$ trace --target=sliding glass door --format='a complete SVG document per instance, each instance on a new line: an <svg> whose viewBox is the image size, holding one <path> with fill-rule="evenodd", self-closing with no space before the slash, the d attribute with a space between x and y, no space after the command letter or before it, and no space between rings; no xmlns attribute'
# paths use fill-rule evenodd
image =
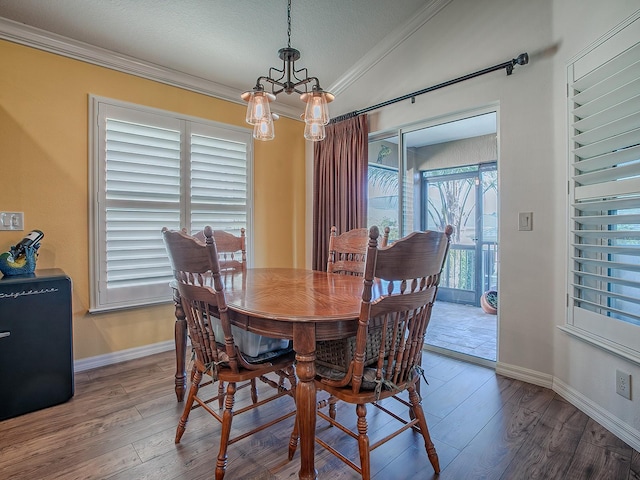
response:
<svg viewBox="0 0 640 480"><path fill-rule="evenodd" d="M372 136L369 143L369 177L368 226L390 227L390 242L394 241L417 230L442 230L450 223L455 231L426 339L427 347L443 353L453 352L479 362L495 362L497 357L497 316L480 308L482 295L489 290L498 290L498 218L499 214L497 166L498 162L497 112L489 110L472 116L456 118L450 121L400 129L394 132Z"/></svg>
<svg viewBox="0 0 640 480"><path fill-rule="evenodd" d="M480 306L480 296L487 290L495 289L496 277L495 261L497 249L497 166L495 162L487 164L434 170L422 172L423 218L421 222L423 230L443 230L446 225L452 225L454 229L449 258L440 288L439 299L445 301Z"/></svg>

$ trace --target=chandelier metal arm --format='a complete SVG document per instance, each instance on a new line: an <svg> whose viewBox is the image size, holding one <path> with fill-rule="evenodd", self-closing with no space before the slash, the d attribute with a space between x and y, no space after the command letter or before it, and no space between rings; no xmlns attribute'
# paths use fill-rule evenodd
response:
<svg viewBox="0 0 640 480"><path fill-rule="evenodd" d="M299 94L308 93L307 84L314 82L313 91L321 90L318 77L308 77L308 71L306 67L299 69L295 69L295 62L300 56L299 51L291 47L287 47L279 50L279 56L283 61L283 65L282 69L270 67L268 76L263 76L259 77L256 83L256 90L264 90L261 82L266 82L272 84L272 93L275 95L284 92L288 94L295 92ZM282 87L276 91L275 86ZM303 89L298 89L302 86L306 87Z"/></svg>
<svg viewBox="0 0 640 480"><path fill-rule="evenodd" d="M254 88L255 91L264 91L263 81L272 85L271 93L277 96L279 94L283 92L288 94L295 93L301 94L308 93L308 89L299 89L298 87L314 82L316 84L312 86L312 90L317 91L321 90L318 79L315 77L309 77L301 80L296 77L297 82L292 82L289 80L285 82L278 81L283 77L279 79L275 79L263 76L258 78L256 85ZM276 86L281 88L277 90L275 88Z"/></svg>

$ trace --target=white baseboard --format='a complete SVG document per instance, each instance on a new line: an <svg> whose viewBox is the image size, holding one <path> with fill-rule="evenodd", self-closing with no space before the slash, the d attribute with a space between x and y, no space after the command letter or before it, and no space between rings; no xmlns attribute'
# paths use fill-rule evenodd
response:
<svg viewBox="0 0 640 480"><path fill-rule="evenodd" d="M637 451L640 451L640 432L621 420L599 405L595 403L568 385L553 376L524 368L498 362L496 366L496 373L504 376L547 388L551 389L567 401L604 427Z"/></svg>
<svg viewBox="0 0 640 480"><path fill-rule="evenodd" d="M104 366L144 357L150 355L175 349L175 342L171 340L169 341L134 348L77 360L74 361L74 372L76 373Z"/></svg>
<svg viewBox="0 0 640 480"><path fill-rule="evenodd" d="M640 451L640 431L632 427L618 418L571 387L558 379L554 379L553 390L555 392L584 413L604 427L637 451Z"/></svg>
<svg viewBox="0 0 640 480"><path fill-rule="evenodd" d="M552 389L554 380L553 376L548 374L544 374L540 372L500 362L497 362L496 367L496 373L507 377L512 378L536 385L546 388Z"/></svg>

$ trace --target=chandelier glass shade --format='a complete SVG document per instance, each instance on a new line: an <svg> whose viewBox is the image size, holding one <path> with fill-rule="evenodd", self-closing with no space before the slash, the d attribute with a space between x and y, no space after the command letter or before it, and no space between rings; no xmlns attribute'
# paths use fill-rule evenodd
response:
<svg viewBox="0 0 640 480"><path fill-rule="evenodd" d="M304 135L308 140L317 141L325 139L325 126L330 120L327 104L334 100L334 96L321 88L318 78L308 76L306 68L296 69L295 63L300 57L300 52L296 49L291 47L291 0L288 0L288 46L279 50L279 57L283 62L281 70L272 66L269 70L269 76L259 76L255 86L252 90L242 93L241 98L248 103L246 117L246 122L254 126L253 137L258 140L272 140L275 136L272 113L269 104L275 100L277 95L283 92L289 95L295 92L299 94L302 101L307 104L303 116L305 123ZM271 92L265 91L265 84L271 84Z"/></svg>
<svg viewBox="0 0 640 480"><path fill-rule="evenodd" d="M271 117L270 103L275 100L275 95L262 91L253 91L244 93L242 97L244 99L248 102L248 106L246 116L246 121L248 124L255 125L260 122Z"/></svg>
<svg viewBox="0 0 640 480"><path fill-rule="evenodd" d="M311 93L305 93L301 95L301 100L306 103L306 106L304 115L305 123L309 124L314 123L320 123L324 125L328 124L330 119L328 108L328 103L334 100L334 96L327 92L313 90Z"/></svg>
<svg viewBox="0 0 640 480"><path fill-rule="evenodd" d="M304 136L307 140L314 141L320 141L324 139L326 135L325 128L324 124L318 123L305 123Z"/></svg>
<svg viewBox="0 0 640 480"><path fill-rule="evenodd" d="M276 120L276 117L271 117L267 118L264 118L254 124L254 130L253 135L255 139L264 141L273 140L275 137L274 120Z"/></svg>

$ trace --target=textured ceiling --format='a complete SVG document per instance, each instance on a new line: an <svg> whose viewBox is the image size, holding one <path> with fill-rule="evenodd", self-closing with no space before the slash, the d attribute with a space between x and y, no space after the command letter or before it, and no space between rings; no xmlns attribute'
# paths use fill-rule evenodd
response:
<svg viewBox="0 0 640 480"><path fill-rule="evenodd" d="M287 0L0 0L0 17L15 21L94 46L200 78L241 91L252 89L258 76L267 75L270 67L282 67L277 51L287 45ZM348 75L353 66L385 44L388 50L389 38L398 35L415 16L426 9L435 0L292 0L291 46L301 51L301 58L297 63L296 68L307 67L309 75L318 77L324 90L329 90ZM300 102L296 95L283 95L277 100L293 105Z"/></svg>

